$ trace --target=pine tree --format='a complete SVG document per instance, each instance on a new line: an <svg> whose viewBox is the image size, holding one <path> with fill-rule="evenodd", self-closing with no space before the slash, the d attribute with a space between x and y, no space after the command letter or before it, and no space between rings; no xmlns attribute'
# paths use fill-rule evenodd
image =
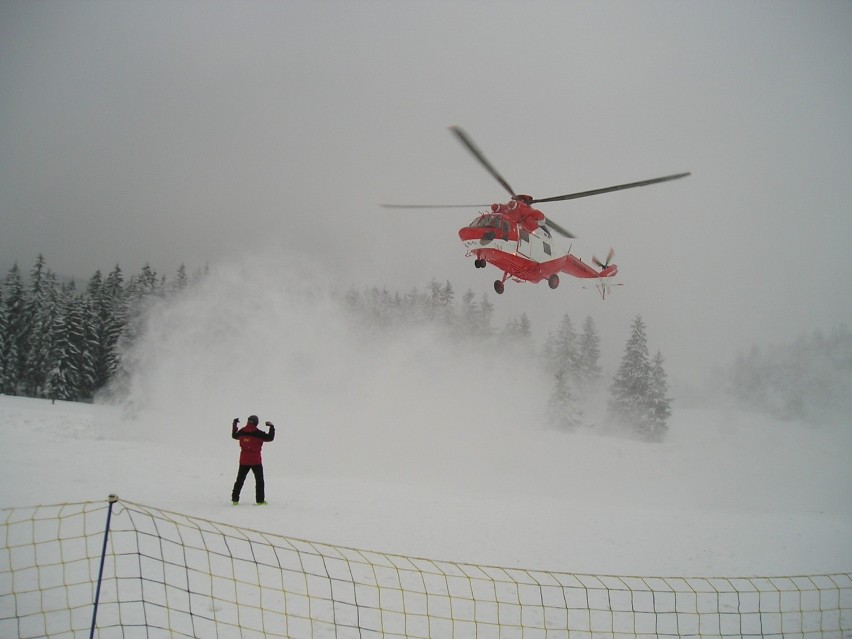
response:
<svg viewBox="0 0 852 639"><path fill-rule="evenodd" d="M509 319L502 333L502 339L503 343L514 344L525 348L530 345L532 338L531 324L526 313L522 313L521 317L517 319L513 318Z"/></svg>
<svg viewBox="0 0 852 639"><path fill-rule="evenodd" d="M671 399L667 397L668 389L667 376L663 367L664 359L658 350L653 361L651 371L651 379L649 399L649 430L647 434L649 438L655 441L661 441L668 429L668 420L671 415Z"/></svg>
<svg viewBox="0 0 852 639"><path fill-rule="evenodd" d="M119 368L119 357L118 344L129 319L129 306L128 297L125 292L123 275L120 267L117 264L107 277L104 283L102 293L103 304L106 309L106 320L104 328L105 341L103 345L104 353L104 364L106 371L107 379L111 378Z"/></svg>
<svg viewBox="0 0 852 639"><path fill-rule="evenodd" d="M38 397L44 385L46 362L50 345L50 336L52 328L52 317L56 310L53 301L55 290L55 277L49 284L50 277L45 270L45 259L40 253L30 273L29 293L24 310L24 320L26 324L27 336L25 345L24 366L22 373L23 390L26 395Z"/></svg>
<svg viewBox="0 0 852 639"><path fill-rule="evenodd" d="M556 335L549 335L543 347L543 357L547 370L553 375L554 385L548 403L548 415L550 423L558 427L571 429L579 425L583 412L581 408L582 398L578 396L580 371L577 344L577 335L570 315L564 314Z"/></svg>
<svg viewBox="0 0 852 639"><path fill-rule="evenodd" d="M643 436L647 436L651 426L651 410L652 366L649 358L644 323L638 314L632 324L632 334L628 341L622 361L610 388L609 415L615 421L631 428Z"/></svg>
<svg viewBox="0 0 852 639"><path fill-rule="evenodd" d="M22 380L28 342L29 328L25 318L26 295L19 267L15 263L4 280L4 304L6 311L6 320L7 324L6 335L2 357L5 364L4 369L4 386L0 388L0 392L10 395L17 394Z"/></svg>
<svg viewBox="0 0 852 639"><path fill-rule="evenodd" d="M492 337L493 333L492 321L494 308L488 299L487 293L484 293L480 301L476 301L474 292L469 288L461 298L460 307L457 311L457 320L455 326L454 335L458 338L464 340L486 341Z"/></svg>
<svg viewBox="0 0 852 639"><path fill-rule="evenodd" d="M572 382L576 382L579 372L579 357L577 339L577 334L574 328L573 322L567 313L562 318L559 328L555 336L549 335L545 343L543 356L548 370L554 374L564 372L572 377Z"/></svg>
<svg viewBox="0 0 852 639"><path fill-rule="evenodd" d="M132 279L131 288L139 299L159 292L161 288L157 274L150 265L146 263L139 274Z"/></svg>
<svg viewBox="0 0 852 639"><path fill-rule="evenodd" d="M106 286L99 269L90 279L87 286L85 297L85 328L86 340L91 360L91 373L92 379L90 391L83 394L89 398L97 389L106 384L109 378L109 360L111 347L108 330L111 311L111 301L106 294Z"/></svg>
<svg viewBox="0 0 852 639"><path fill-rule="evenodd" d="M564 370L560 370L554 374L555 382L548 403L548 421L555 427L568 430L576 429L582 422L583 411L579 407L577 399L571 388L571 375Z"/></svg>
<svg viewBox="0 0 852 639"><path fill-rule="evenodd" d="M477 320L478 332L486 339L491 337L493 332L492 324L494 311L494 306L490 301L487 293L483 293L482 298L478 306Z"/></svg>
<svg viewBox="0 0 852 639"><path fill-rule="evenodd" d="M477 333L478 316L478 309L474 302L475 294L471 289L468 289L461 298L461 307L459 311L459 321L455 333L455 337L465 340L476 337Z"/></svg>
<svg viewBox="0 0 852 639"><path fill-rule="evenodd" d="M6 345L9 338L9 330L8 313L6 307L5 300L4 287L0 286L0 394L2 394L7 382L6 371L7 367L6 356L7 349Z"/></svg>
<svg viewBox="0 0 852 639"><path fill-rule="evenodd" d="M454 291L450 282L446 281L444 285L440 286L434 278L430 284L430 295L427 306L428 319L434 322L436 321L452 330L455 323L455 317L453 311Z"/></svg>
<svg viewBox="0 0 852 639"><path fill-rule="evenodd" d="M577 348L578 354L578 364L580 387L587 389L596 386L602 376L602 370L598 362L601 354L600 347L600 339L597 333L594 320L588 315L583 322L583 333L579 336Z"/></svg>
<svg viewBox="0 0 852 639"><path fill-rule="evenodd" d="M73 294L66 290L59 301L57 312L53 319L51 348L47 362L49 366L45 376L45 396L54 400L61 400L72 401L79 399L80 378L78 364L80 358L79 347L79 341L75 337L75 333L79 328L74 326L75 320L73 313Z"/></svg>
<svg viewBox="0 0 852 639"><path fill-rule="evenodd" d="M189 278L187 274L185 265L181 263L178 269L174 287L176 291L180 291L185 289L189 283Z"/></svg>
<svg viewBox="0 0 852 639"><path fill-rule="evenodd" d="M520 335L525 339L532 339L532 326L527 314L523 312L519 321L518 330Z"/></svg>
<svg viewBox="0 0 852 639"><path fill-rule="evenodd" d="M71 296L67 312L68 318L69 341L72 345L76 375L73 395L75 399L88 398L93 397L95 390L95 368L94 359L97 342L92 330L92 326L89 321L88 304L85 296L80 294Z"/></svg>

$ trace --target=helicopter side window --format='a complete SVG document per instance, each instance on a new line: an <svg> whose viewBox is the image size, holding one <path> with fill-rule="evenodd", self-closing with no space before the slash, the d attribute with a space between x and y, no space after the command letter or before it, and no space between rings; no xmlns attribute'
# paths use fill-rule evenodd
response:
<svg viewBox="0 0 852 639"><path fill-rule="evenodd" d="M525 242L529 242L529 233L526 229L520 228L519 231L520 235L520 239Z"/></svg>
<svg viewBox="0 0 852 639"><path fill-rule="evenodd" d="M551 250L551 246L547 242L543 242L543 248L544 252L548 255L552 255Z"/></svg>

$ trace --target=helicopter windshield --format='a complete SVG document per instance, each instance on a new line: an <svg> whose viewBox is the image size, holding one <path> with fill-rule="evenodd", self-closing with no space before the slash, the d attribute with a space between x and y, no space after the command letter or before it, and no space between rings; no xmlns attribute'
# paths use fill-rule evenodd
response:
<svg viewBox="0 0 852 639"><path fill-rule="evenodd" d="M490 215L483 215L472 222L469 226L472 228L500 228L500 216Z"/></svg>

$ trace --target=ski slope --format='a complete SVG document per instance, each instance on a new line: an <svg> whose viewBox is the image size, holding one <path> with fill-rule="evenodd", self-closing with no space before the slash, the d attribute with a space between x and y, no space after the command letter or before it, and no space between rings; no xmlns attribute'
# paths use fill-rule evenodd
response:
<svg viewBox="0 0 852 639"><path fill-rule="evenodd" d="M436 559L525 568L643 576L764 576L846 571L852 567L852 466L848 461L852 443L848 425L815 425L775 421L760 415L708 410L676 409L666 443L650 444L583 431L574 433L485 426L409 431L401 419L397 431L342 422L321 427L302 418L281 419L261 414L261 420L275 419L279 435L263 448L269 507L230 506L229 493L236 472L238 451L230 436L230 413L218 421L175 419L167 412L142 410L129 417L123 408L0 396L0 507L105 499L110 492L139 503L245 527L323 542ZM245 489L250 497L254 486L250 476Z"/></svg>

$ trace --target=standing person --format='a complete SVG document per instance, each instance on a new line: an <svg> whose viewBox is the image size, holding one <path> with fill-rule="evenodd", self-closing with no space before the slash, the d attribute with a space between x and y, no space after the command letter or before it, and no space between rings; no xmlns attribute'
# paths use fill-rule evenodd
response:
<svg viewBox="0 0 852 639"><path fill-rule="evenodd" d="M232 438L239 440L241 450L237 477L232 492L232 505L238 505L241 489L250 470L254 473L256 487L256 504L261 505L266 505L265 496L265 487L261 455L261 450L264 442L272 442L275 436L275 426L269 421L264 423L269 429L268 433L258 429L259 420L255 414L248 417L246 426L238 430L239 418L234 418L232 425Z"/></svg>

